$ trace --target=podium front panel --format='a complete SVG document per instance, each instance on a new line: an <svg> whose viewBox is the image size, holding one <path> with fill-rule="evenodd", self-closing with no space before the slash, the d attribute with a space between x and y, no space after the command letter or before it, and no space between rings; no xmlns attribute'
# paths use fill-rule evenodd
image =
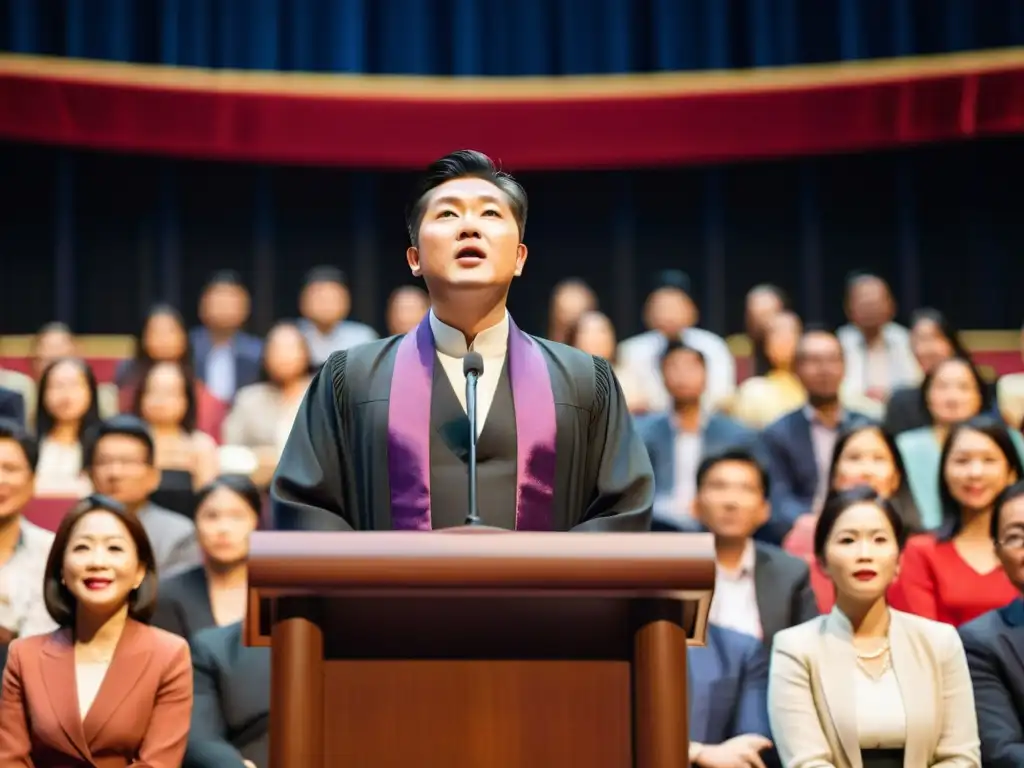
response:
<svg viewBox="0 0 1024 768"><path fill-rule="evenodd" d="M590 768L628 768L633 765L631 742L630 664L624 661L381 661L328 661L325 666L326 708L324 722L326 765L355 765L365 768L512 768L578 766Z"/></svg>

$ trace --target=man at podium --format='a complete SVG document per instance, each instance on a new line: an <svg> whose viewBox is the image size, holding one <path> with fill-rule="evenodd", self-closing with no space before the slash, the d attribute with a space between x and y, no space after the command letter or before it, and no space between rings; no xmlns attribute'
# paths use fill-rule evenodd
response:
<svg viewBox="0 0 1024 768"><path fill-rule="evenodd" d="M510 285L526 268L527 248L523 241L528 205L523 187L480 152L463 149L431 164L406 217L411 242L406 259L413 275L425 279L432 310L413 332L333 353L310 385L286 444L270 490L275 528L289 530L425 530L458 526L468 522L515 530L648 531L654 490L650 460L633 427L622 392L607 361L521 332L505 309Z"/></svg>

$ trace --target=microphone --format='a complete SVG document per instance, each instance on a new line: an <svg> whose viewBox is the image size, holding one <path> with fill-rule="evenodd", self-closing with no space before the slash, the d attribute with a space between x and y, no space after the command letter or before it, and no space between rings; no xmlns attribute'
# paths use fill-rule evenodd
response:
<svg viewBox="0 0 1024 768"><path fill-rule="evenodd" d="M469 473L468 484L468 513L464 524L468 526L479 526L483 524L478 511L477 496L477 391L478 377L483 374L484 364L483 359L479 352L471 351L463 359L463 370L466 380L466 402L470 436L468 469Z"/></svg>

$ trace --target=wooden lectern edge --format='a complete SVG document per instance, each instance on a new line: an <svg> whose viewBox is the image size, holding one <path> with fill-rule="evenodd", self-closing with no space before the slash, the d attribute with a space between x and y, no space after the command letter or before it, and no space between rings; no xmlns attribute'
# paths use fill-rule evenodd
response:
<svg viewBox="0 0 1024 768"><path fill-rule="evenodd" d="M570 597L679 600L681 609L684 604L697 602L695 636L687 638L687 645L700 648L705 645L706 631L713 590L545 590L540 589L528 590L433 589L321 590L265 589L250 586L247 610L243 620L243 644L250 647L271 647L271 636L261 631L262 615L261 603L281 597L300 597L304 596L369 598L378 597L446 597L453 598L532 597L537 599Z"/></svg>

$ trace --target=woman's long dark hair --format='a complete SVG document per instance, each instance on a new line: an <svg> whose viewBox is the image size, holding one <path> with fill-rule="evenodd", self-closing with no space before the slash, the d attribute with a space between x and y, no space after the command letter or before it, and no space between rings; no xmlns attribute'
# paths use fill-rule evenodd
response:
<svg viewBox="0 0 1024 768"><path fill-rule="evenodd" d="M951 493L945 472L945 467L953 445L960 434L965 431L974 431L984 435L994 442L1003 454L1011 470L1016 474L1017 480L1024 479L1024 468L1020 455L1007 427L1001 420L988 414L982 414L955 425L950 429L941 453L939 467L939 491L942 515L942 521L936 532L939 541L949 541L958 534L962 525L962 513L961 506Z"/></svg>
<svg viewBox="0 0 1024 768"><path fill-rule="evenodd" d="M980 397L979 413L983 413L991 410L993 405L993 398L992 389L988 386L969 356L956 355L941 361L924 377L920 389L921 405L931 424L934 424L934 418L928 406L928 394L937 374L944 366L955 363L967 366L977 386Z"/></svg>
<svg viewBox="0 0 1024 768"><path fill-rule="evenodd" d="M146 420L142 414L142 403L148 387L148 380L154 369L160 365L176 365L184 380L184 386L186 401L186 410L179 426L186 434L190 434L197 429L197 413L198 401L196 391L196 384L190 368L168 361L150 361L143 366L134 395L132 414L143 420Z"/></svg>
<svg viewBox="0 0 1024 768"><path fill-rule="evenodd" d="M79 443L83 445L83 438L85 434L101 421L98 399L98 384L94 373L90 366L83 360L79 358L59 358L48 365L40 378L38 389L38 400L36 420L36 433L39 440L47 437L56 424L56 420L46 404L45 397L52 371L59 365L70 362L82 371L86 380L90 398L90 403L85 413L80 420L77 438Z"/></svg>
<svg viewBox="0 0 1024 768"><path fill-rule="evenodd" d="M829 488L833 489L838 461L847 443L855 436L867 430L874 430L879 433L892 456L893 461L900 478L899 486L889 500L893 508L897 512L910 533L922 532L923 528L920 514L908 483L907 474L900 452L893 437L879 424L870 421L842 429L837 437L829 468Z"/></svg>
<svg viewBox="0 0 1024 768"><path fill-rule="evenodd" d="M923 321L930 322L934 324L942 335L950 344L953 350L953 356L971 361L971 356L961 340L958 328L939 310L927 306L913 311L910 317L910 328L913 329L915 325Z"/></svg>

